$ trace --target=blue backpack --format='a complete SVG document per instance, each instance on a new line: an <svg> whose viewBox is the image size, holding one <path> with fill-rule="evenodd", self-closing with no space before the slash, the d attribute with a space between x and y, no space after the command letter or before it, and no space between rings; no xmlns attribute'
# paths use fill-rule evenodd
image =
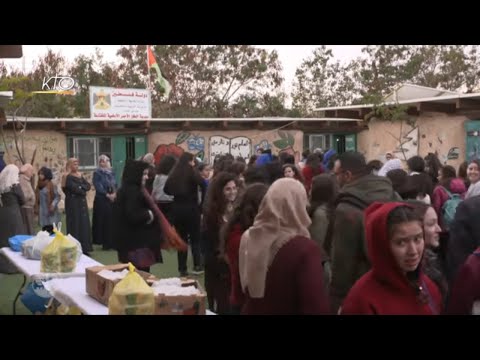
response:
<svg viewBox="0 0 480 360"><path fill-rule="evenodd" d="M460 195L458 194L453 194L450 192L445 188L444 189L447 193L449 197L449 199L443 204L442 209L443 223L446 227L448 229L453 221L455 216L456 210L459 203L463 201Z"/></svg>

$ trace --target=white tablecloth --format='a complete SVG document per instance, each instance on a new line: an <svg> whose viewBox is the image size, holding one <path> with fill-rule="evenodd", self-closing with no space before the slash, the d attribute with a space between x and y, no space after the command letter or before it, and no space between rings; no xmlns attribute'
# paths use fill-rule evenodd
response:
<svg viewBox="0 0 480 360"><path fill-rule="evenodd" d="M86 279L84 278L74 277L76 278L55 278L44 282L44 285L51 295L57 299L58 301L67 306L76 306L86 315L108 315L108 307L102 304L90 296L86 293Z"/></svg>
<svg viewBox="0 0 480 360"><path fill-rule="evenodd" d="M65 305L70 306L76 306L86 315L108 315L108 307L102 304L90 296L86 293L86 286L85 269L88 267L102 265L102 264L83 254L74 272L70 273L46 274L40 272L40 260L33 260L25 258L20 252L15 252L8 247L0 249L15 265L28 278L51 279L43 283L52 296ZM216 315L210 311L206 310L207 315Z"/></svg>
<svg viewBox="0 0 480 360"><path fill-rule="evenodd" d="M102 304L90 296L86 293L86 278L67 278L63 279L55 278L45 282L44 285L51 294L60 302L67 306L76 306L86 315L108 315L108 307ZM215 315L212 311L207 310L205 315Z"/></svg>
<svg viewBox="0 0 480 360"><path fill-rule="evenodd" d="M64 273L50 274L42 273L40 270L41 261L28 259L23 256L21 252L16 252L8 247L5 247L0 250L26 277L30 279L39 277L43 278L54 277L85 277L85 269L92 266L103 265L88 256L82 254L81 258L77 264L76 269L71 273Z"/></svg>

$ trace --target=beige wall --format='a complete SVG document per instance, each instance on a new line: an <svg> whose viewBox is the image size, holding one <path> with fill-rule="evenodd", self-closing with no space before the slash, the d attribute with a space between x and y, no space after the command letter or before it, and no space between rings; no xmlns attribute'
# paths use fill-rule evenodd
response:
<svg viewBox="0 0 480 360"><path fill-rule="evenodd" d="M149 151L155 154L157 159L166 153L174 153L178 155L184 151L188 151L195 154L204 153L204 159L210 163L215 153L224 153L229 152L236 157L240 154L248 160L249 156L255 153L255 148L259 145L263 147L267 144L272 148L272 153L277 154L282 150L290 153L295 156L298 162L300 158L303 145L303 131L259 131L261 130L231 131L227 130L223 131L199 131L177 132L157 132L153 133L148 136L148 147ZM227 140L232 140L229 146Z"/></svg>
<svg viewBox="0 0 480 360"><path fill-rule="evenodd" d="M467 119L465 116L451 116L441 113L425 113L418 117L416 123L416 128L404 124L402 131L402 142L406 158L416 155L425 156L430 152L437 153L440 160L443 164L453 165L456 169L465 158L466 136L464 128L464 124ZM401 149L399 140L400 134L400 122L395 122L374 120L369 123L369 130L362 131L357 137L357 150L365 154L367 160L378 159L385 162L385 152L395 150L397 156L403 160L403 155ZM450 150L455 150L459 153L458 159L453 159L449 160L447 156Z"/></svg>
<svg viewBox="0 0 480 360"><path fill-rule="evenodd" d="M24 139L24 153L26 162L31 162L35 149L37 150L33 165L36 172L43 166L51 168L54 174L54 178L56 181L65 167L67 154L66 143L66 135L54 131L34 130L27 129ZM21 164L15 145L13 131L5 131L6 136L7 150L10 154L10 159L5 152L6 161L10 163Z"/></svg>
<svg viewBox="0 0 480 360"><path fill-rule="evenodd" d="M209 161L213 151L224 152L232 147L236 148L229 151L235 155L239 154L248 157L255 152L255 147L259 145L265 147L267 143L272 149L272 154L278 154L280 150L286 151L294 155L299 162L303 145L303 131L297 131L260 130L234 131L192 131L185 132L158 132L148 135L148 151L154 153L158 156L162 153L187 151L197 154L203 150L205 160ZM43 165L51 168L54 174L54 180L58 185L67 161L66 135L54 131L34 130L27 129L25 137L25 157L27 162L31 161L34 150L37 149L35 160L33 165L36 173ZM12 131L6 131L6 142L10 158L5 154L5 162L21 164L15 148ZM94 187L87 194L88 207L92 207L95 194ZM85 171L84 176L92 184L93 171ZM229 147L225 140L236 138ZM193 151L189 145L196 147ZM222 139L224 144L219 144ZM63 207L63 202L59 205Z"/></svg>
<svg viewBox="0 0 480 360"><path fill-rule="evenodd" d="M59 185L62 173L64 172L67 159L67 150L66 135L54 131L36 130L27 129L24 139L25 162L30 162L32 158L35 148L37 151L33 165L36 174L41 167L46 166L52 170L54 177L53 181ZM14 163L21 166L21 163L15 146L13 132L10 130L5 132L6 136L7 149L10 154L9 158L5 152L5 159L7 163ZM93 187L87 194L87 200L89 207L93 207L93 201L95 194ZM84 172L84 175L91 184L92 182L93 171ZM63 210L64 203L63 201L58 205ZM58 188L64 200L64 195L59 186Z"/></svg>

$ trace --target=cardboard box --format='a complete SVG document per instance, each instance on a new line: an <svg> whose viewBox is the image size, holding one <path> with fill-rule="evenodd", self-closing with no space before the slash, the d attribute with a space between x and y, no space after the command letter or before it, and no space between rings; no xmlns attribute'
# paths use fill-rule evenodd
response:
<svg viewBox="0 0 480 360"><path fill-rule="evenodd" d="M107 306L110 297L116 284L121 281L120 279L114 280L107 279L98 275L99 272L103 270L117 271L119 272L128 269L128 264L114 264L116 265L98 266L90 267L86 269L86 293L101 303ZM134 270L149 284L158 279L154 275L138 270Z"/></svg>
<svg viewBox="0 0 480 360"><path fill-rule="evenodd" d="M206 315L206 301L207 295L197 280L189 279L182 279L182 286L188 286L192 285L199 289L201 293L200 295L181 296L169 296L162 294L155 295L155 315Z"/></svg>
<svg viewBox="0 0 480 360"><path fill-rule="evenodd" d="M197 280L186 278L182 278L182 286L194 286L201 291L201 295L179 296L169 296L162 294L155 295L155 315L206 315L206 307L207 295ZM112 280L104 278L98 275L101 270L122 271L128 268L128 264L114 264L116 265L98 266L90 267L86 269L86 288L87 294L108 307L108 302L115 286L120 280ZM150 285L155 281L160 280L153 275L139 270L134 270Z"/></svg>

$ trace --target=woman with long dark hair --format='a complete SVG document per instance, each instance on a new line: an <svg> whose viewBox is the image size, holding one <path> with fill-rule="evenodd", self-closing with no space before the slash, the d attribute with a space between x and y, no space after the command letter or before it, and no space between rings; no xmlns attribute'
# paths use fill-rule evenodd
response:
<svg viewBox="0 0 480 360"><path fill-rule="evenodd" d="M268 189L267 185L260 183L255 183L247 187L232 215L230 219L221 230L220 245L220 257L226 258L230 271L230 293L229 300L232 314L240 314L244 301L244 295L241 287L238 261L239 255L239 250L241 237L245 230L252 226L259 207L262 200Z"/></svg>
<svg viewBox="0 0 480 360"><path fill-rule="evenodd" d="M334 177L328 174L322 174L314 177L312 182L312 186L309 211L308 210L312 223L309 228L311 239L317 242L323 253L324 279L326 284L329 283L331 274L329 261L329 257L331 249L332 233L333 228L330 224L332 223L335 207L335 201L337 193L337 185Z"/></svg>
<svg viewBox="0 0 480 360"><path fill-rule="evenodd" d="M237 186L235 180L235 174L224 172L220 172L214 177L209 185L204 207L203 221L202 247L205 260L205 285L210 309L216 313L225 314L229 312L230 276L228 266L224 258L220 254L220 230L228 221L232 213L234 208L233 204L237 196Z"/></svg>
<svg viewBox="0 0 480 360"><path fill-rule="evenodd" d="M198 171L195 167L194 155L188 152L184 152L181 156L165 182L164 190L164 194L173 196L172 212L173 224L180 236L185 242L190 241L193 256L194 272L199 274L203 271L201 262L200 241L200 220L201 214L198 196L199 186L202 192L205 187L204 180ZM178 270L181 276L187 276L187 263L188 251L178 251Z"/></svg>
<svg viewBox="0 0 480 360"><path fill-rule="evenodd" d="M422 260L423 272L436 284L442 295L443 303L445 303L448 290L448 284L446 276L446 270L442 255L440 252L440 238L441 228L439 225L437 215L433 207L422 202L417 201L413 201L409 203L414 206L416 210L423 220L424 239L425 243L424 255Z"/></svg>
<svg viewBox="0 0 480 360"><path fill-rule="evenodd" d="M439 169L438 184L435 188L433 192L432 201L432 205L435 210L437 214L439 223L443 231L448 231L448 224L445 224L443 220L443 206L448 200L452 198L453 194L456 194L463 199L465 195L466 189L463 180L459 178L456 178L456 174L455 169L451 166L447 165Z"/></svg>
<svg viewBox="0 0 480 360"><path fill-rule="evenodd" d="M440 169L442 168L442 164L437 155L433 153L428 153L426 157L424 158L425 162L425 171L430 177L434 186L439 182L438 178Z"/></svg>
<svg viewBox="0 0 480 360"><path fill-rule="evenodd" d="M468 163L469 162L465 161L461 163L458 169L458 177L462 179L464 182L466 188L468 189L469 185L470 187L470 182L468 179L467 173Z"/></svg>
<svg viewBox="0 0 480 360"><path fill-rule="evenodd" d="M310 192L313 177L320 174L324 172L319 156L316 154L309 154L306 160L306 164L302 170L302 173L304 180L305 187L308 195Z"/></svg>
<svg viewBox="0 0 480 360"><path fill-rule="evenodd" d="M145 188L146 181L148 180L149 166L147 163L135 160L128 160L125 165L122 177L122 184L117 193L117 197L113 207L113 221L115 225L113 228L113 237L117 251L119 261L125 263L131 262L138 269L144 271L149 272L152 265L163 262L161 251L162 233L154 211L150 205L144 193L148 194Z"/></svg>
<svg viewBox="0 0 480 360"><path fill-rule="evenodd" d="M303 184L304 184L304 179L302 174L299 169L294 165L296 164L287 163L283 165L282 170L283 168L284 177L294 178L295 179L299 181Z"/></svg>

